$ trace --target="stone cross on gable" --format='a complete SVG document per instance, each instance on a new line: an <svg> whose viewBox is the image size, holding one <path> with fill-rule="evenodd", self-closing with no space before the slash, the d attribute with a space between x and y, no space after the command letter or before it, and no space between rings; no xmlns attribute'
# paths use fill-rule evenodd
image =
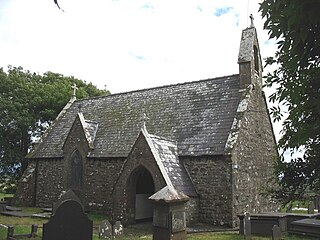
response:
<svg viewBox="0 0 320 240"><path fill-rule="evenodd" d="M73 89L73 93L72 96L75 97L76 96L76 92L78 89L78 88L75 83L70 87Z"/></svg>
<svg viewBox="0 0 320 240"><path fill-rule="evenodd" d="M251 23L250 27L254 27L254 22L253 24L254 18L252 14L250 14L250 17L249 15L251 22Z"/></svg>

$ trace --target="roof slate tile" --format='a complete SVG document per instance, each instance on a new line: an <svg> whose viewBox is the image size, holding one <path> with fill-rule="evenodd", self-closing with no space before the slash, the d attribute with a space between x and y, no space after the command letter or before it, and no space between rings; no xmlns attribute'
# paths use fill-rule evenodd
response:
<svg viewBox="0 0 320 240"><path fill-rule="evenodd" d="M89 119L99 125L94 140L94 150L90 152L90 157L126 157L142 126L141 114L146 114L149 119L145 124L150 133L177 141L178 154L186 156L195 155L220 155L224 153L225 146L240 99L239 86L239 74L229 76L161 87L111 95L75 101L65 113L57 119L46 133L38 147L30 154L28 158L50 158L63 156L62 146L78 113L80 107L85 119Z"/></svg>

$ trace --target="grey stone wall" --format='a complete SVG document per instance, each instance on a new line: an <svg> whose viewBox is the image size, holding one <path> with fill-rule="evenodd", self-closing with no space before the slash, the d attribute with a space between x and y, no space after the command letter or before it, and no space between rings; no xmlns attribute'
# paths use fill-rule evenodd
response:
<svg viewBox="0 0 320 240"><path fill-rule="evenodd" d="M114 217L117 221L119 219L123 222L127 224L134 223L135 211L135 199L136 175L139 171L139 167L143 167L147 169L150 173L153 179L155 188L155 192L159 190L166 185L161 173L155 161L151 151L144 137L140 134L122 168L120 176L114 188Z"/></svg>
<svg viewBox="0 0 320 240"><path fill-rule="evenodd" d="M232 195L231 160L222 156L221 157L207 156L203 156L201 157L184 157L182 160L193 181L193 183L199 195L199 221L205 223L224 226L232 226Z"/></svg>
<svg viewBox="0 0 320 240"><path fill-rule="evenodd" d="M83 203L86 209L90 211L100 213L111 216L112 212L113 197L112 192L114 186L119 176L122 167L124 162L124 158L113 158L109 159L93 159L87 160L85 164L86 172L84 186L84 196Z"/></svg>
<svg viewBox="0 0 320 240"><path fill-rule="evenodd" d="M12 204L18 206L34 206L35 196L35 183L36 177L35 179L36 173L36 162L29 162L28 166L18 183L16 193L13 200Z"/></svg>
<svg viewBox="0 0 320 240"><path fill-rule="evenodd" d="M188 225L199 222L199 198L195 197L190 198L190 200L185 204L186 216L187 225Z"/></svg>
<svg viewBox="0 0 320 240"><path fill-rule="evenodd" d="M63 159L41 159L38 163L38 168L36 192L36 206L41 207L51 207L52 203L56 202L59 196L61 195L62 191L66 191L64 177L65 170L64 167L64 163Z"/></svg>
<svg viewBox="0 0 320 240"><path fill-rule="evenodd" d="M83 161L83 167L82 165L84 180L83 178L84 183L86 181L85 177L87 174L87 170L85 166L87 160L86 158L90 149L84 133L83 128L79 119L79 117L77 117L72 127L66 140L63 148L64 162L64 172L65 180L64 178L65 186L67 189L71 188L71 158L74 151L77 150L79 151ZM81 187L76 189L73 188L74 191L83 202L84 193L83 190L85 190Z"/></svg>
<svg viewBox="0 0 320 240"><path fill-rule="evenodd" d="M269 116L267 111L266 104L263 94L260 87L255 84L255 88L252 90L248 99L248 106L241 119L241 126L237 141L232 152L233 172L233 196L234 200L233 211L233 225L237 227L239 223L237 215L246 212L254 213L275 210L275 203L271 201L271 199L261 194L265 191L269 179L272 175L273 171L272 165L275 157L277 156L276 145Z"/></svg>

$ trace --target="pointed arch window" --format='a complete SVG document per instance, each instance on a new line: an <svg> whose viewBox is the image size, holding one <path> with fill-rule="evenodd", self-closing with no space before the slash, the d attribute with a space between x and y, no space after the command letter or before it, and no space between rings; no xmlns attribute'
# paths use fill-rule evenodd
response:
<svg viewBox="0 0 320 240"><path fill-rule="evenodd" d="M254 68L256 72L259 72L259 58L258 49L255 45L254 48Z"/></svg>
<svg viewBox="0 0 320 240"><path fill-rule="evenodd" d="M77 150L76 150L72 153L71 158L71 188L74 189L78 189L82 187L83 185L83 162L82 157L79 151Z"/></svg>

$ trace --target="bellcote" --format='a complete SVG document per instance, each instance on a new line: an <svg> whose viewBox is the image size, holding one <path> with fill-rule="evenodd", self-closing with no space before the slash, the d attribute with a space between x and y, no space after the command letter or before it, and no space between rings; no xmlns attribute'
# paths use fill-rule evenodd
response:
<svg viewBox="0 0 320 240"><path fill-rule="evenodd" d="M253 87L257 87L262 88L262 64L259 45L257 35L256 28L251 23L251 27L244 29L242 33L239 52L238 59L239 68L240 82L240 88L243 89L249 86L249 85L253 85Z"/></svg>

